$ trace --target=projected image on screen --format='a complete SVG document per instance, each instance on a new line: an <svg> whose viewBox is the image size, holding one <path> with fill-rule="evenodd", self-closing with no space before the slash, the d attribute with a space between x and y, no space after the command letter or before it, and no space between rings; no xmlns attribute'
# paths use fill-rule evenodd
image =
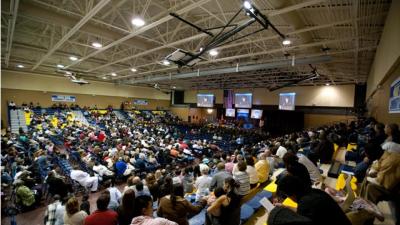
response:
<svg viewBox="0 0 400 225"><path fill-rule="evenodd" d="M214 95L212 94L197 94L197 107L206 107L210 108L214 106Z"/></svg>
<svg viewBox="0 0 400 225"><path fill-rule="evenodd" d="M254 119L261 119L263 111L263 110L252 109L251 112L251 118Z"/></svg>
<svg viewBox="0 0 400 225"><path fill-rule="evenodd" d="M228 117L235 117L235 109L226 109L226 111L225 116Z"/></svg>
<svg viewBox="0 0 400 225"><path fill-rule="evenodd" d="M295 110L295 99L296 93L280 93L279 108L281 110Z"/></svg>
<svg viewBox="0 0 400 225"><path fill-rule="evenodd" d="M237 119L239 120L243 119L244 120L248 119L249 115L249 110L247 109L238 109L237 112Z"/></svg>
<svg viewBox="0 0 400 225"><path fill-rule="evenodd" d="M251 108L252 106L252 94L250 93L236 93L235 96L235 107L238 108Z"/></svg>

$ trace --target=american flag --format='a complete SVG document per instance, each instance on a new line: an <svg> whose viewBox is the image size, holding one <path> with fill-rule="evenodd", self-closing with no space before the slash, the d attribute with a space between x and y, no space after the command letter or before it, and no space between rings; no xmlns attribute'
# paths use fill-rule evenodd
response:
<svg viewBox="0 0 400 225"><path fill-rule="evenodd" d="M224 98L223 107L226 108L232 108L232 107L234 103L233 100L234 102L234 94L233 90L224 90Z"/></svg>

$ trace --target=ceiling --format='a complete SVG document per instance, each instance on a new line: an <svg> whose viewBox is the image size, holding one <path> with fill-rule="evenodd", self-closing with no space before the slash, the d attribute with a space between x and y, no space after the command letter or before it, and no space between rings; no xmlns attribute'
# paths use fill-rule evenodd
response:
<svg viewBox="0 0 400 225"><path fill-rule="evenodd" d="M212 38L168 14L173 12L202 28L223 26L243 5L242 0L50 0L9 0L2 2L1 22L2 69L23 71L64 77L57 67L57 63L65 66L64 70L72 71L83 79L143 86L152 86L156 84L164 89L198 89L274 87L280 86L309 77L312 69L307 63L299 63L302 59L309 58L317 60L312 64L320 76L312 79L308 79L295 85L313 85L365 83L367 78L384 25L385 19L391 4L389 0L253 0L253 4L260 10L281 33L288 36L292 43L287 46L282 45L282 39L270 28L217 48L219 54L214 57L204 54L204 60L191 68L183 67L179 69L173 65L166 66L161 63L165 56L178 49L192 52L196 52ZM236 35L245 35L260 28L260 24L254 23ZM131 24L131 19L137 16L143 18L146 23L143 27L136 27ZM241 71L242 66L264 64L264 67L247 71ZM232 22L238 24L250 18L243 12ZM215 73L211 71L223 68L238 68L234 71ZM104 47L96 48L90 44L100 42ZM69 56L76 56L78 61L70 61ZM283 60L288 65L278 66ZM321 58L330 60L319 62Z"/></svg>

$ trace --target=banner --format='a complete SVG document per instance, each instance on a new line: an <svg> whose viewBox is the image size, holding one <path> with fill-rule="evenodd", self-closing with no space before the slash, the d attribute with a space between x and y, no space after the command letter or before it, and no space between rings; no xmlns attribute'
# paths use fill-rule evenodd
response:
<svg viewBox="0 0 400 225"><path fill-rule="evenodd" d="M148 105L148 101L144 99L135 99L134 101L133 99L133 104L136 105Z"/></svg>
<svg viewBox="0 0 400 225"><path fill-rule="evenodd" d="M389 106L389 113L400 113L400 77L392 83L390 87L390 91Z"/></svg>
<svg viewBox="0 0 400 225"><path fill-rule="evenodd" d="M224 98L223 103L223 107L227 109L231 109L233 105L234 98L234 94L233 90L224 90L223 92Z"/></svg>
<svg viewBox="0 0 400 225"><path fill-rule="evenodd" d="M53 102L74 102L76 101L76 97L75 96L59 95L52 95L51 98Z"/></svg>

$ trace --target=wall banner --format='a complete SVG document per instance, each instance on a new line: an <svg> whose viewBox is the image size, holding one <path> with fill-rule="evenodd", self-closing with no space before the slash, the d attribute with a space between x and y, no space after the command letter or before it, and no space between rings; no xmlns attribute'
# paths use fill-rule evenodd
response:
<svg viewBox="0 0 400 225"><path fill-rule="evenodd" d="M389 113L400 113L400 77L392 83L390 87L389 108Z"/></svg>
<svg viewBox="0 0 400 225"><path fill-rule="evenodd" d="M76 98L75 96L59 95L52 95L51 98L53 102L76 102Z"/></svg>

